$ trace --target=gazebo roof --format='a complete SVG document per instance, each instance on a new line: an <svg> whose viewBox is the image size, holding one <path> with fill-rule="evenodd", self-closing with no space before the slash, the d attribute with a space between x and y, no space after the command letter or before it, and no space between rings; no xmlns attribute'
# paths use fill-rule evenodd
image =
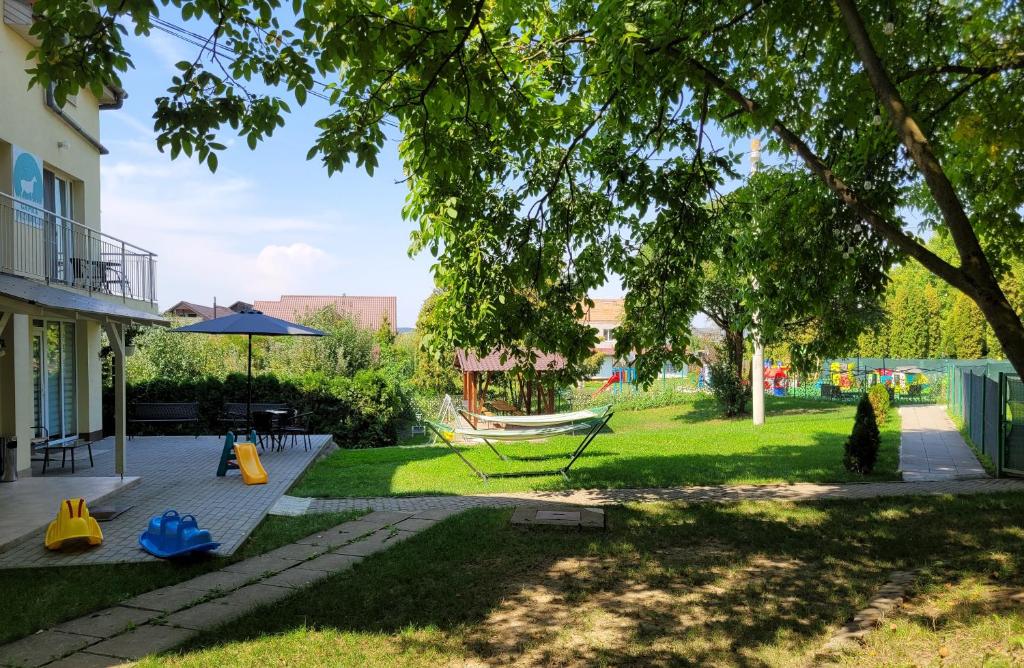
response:
<svg viewBox="0 0 1024 668"><path fill-rule="evenodd" d="M501 359L504 351L499 349L492 352L484 357L480 357L471 351L456 349L456 367L463 372L494 372L511 370L517 366L517 360L509 356L503 364ZM567 363L564 357L556 353L542 353L538 351L536 360L532 368L537 371L557 371L565 368Z"/></svg>

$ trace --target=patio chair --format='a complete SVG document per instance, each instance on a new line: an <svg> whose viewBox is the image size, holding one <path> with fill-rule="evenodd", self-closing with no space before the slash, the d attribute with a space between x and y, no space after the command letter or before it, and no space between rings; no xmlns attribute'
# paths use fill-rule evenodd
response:
<svg viewBox="0 0 1024 668"><path fill-rule="evenodd" d="M292 438L291 444L294 448L297 438L302 438L305 452L309 450L311 446L311 434L309 426L309 419L312 414L312 410L302 413L298 413L293 410L286 422L279 430L283 440L289 436Z"/></svg>

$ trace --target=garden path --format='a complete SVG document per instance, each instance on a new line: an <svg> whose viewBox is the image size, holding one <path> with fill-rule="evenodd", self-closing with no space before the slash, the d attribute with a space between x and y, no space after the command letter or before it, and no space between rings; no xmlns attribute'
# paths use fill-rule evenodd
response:
<svg viewBox="0 0 1024 668"><path fill-rule="evenodd" d="M900 457L900 469L904 480L910 482L951 480L987 477L986 472L949 417L944 407L939 405L903 406L899 409L902 421Z"/></svg>

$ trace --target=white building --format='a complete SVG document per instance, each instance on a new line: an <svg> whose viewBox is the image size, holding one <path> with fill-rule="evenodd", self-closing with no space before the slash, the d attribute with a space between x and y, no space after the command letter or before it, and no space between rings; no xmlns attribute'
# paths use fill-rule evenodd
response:
<svg viewBox="0 0 1024 668"><path fill-rule="evenodd" d="M26 57L33 44L31 4L23 0L0 0L4 22L0 29L0 312L0 439L17 441L17 467L21 475L30 475L32 459L44 444L57 445L102 437L101 380L101 331L106 333L115 358L115 415L117 472L123 474L125 418L123 358L124 330L134 324L164 323L156 309L156 255L101 232L100 156L108 152L100 142L100 110L120 108L125 92L109 86L99 98L83 89L61 109L46 89L29 88Z"/></svg>

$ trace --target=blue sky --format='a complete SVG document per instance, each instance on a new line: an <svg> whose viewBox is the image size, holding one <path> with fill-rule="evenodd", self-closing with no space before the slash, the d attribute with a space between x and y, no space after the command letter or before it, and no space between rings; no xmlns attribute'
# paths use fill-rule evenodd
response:
<svg viewBox="0 0 1024 668"><path fill-rule="evenodd" d="M432 290L429 253L410 260L407 251L411 225L400 218L407 187L397 182L402 176L395 145L389 145L373 178L354 168L329 179L319 162L304 160L315 136L314 121L327 110L327 102L311 97L304 109L294 108L286 126L252 152L243 141L230 141L215 174L183 155L174 161L156 150L151 118L155 98L163 93L173 72L173 63L194 56L194 48L156 31L149 38L130 38L129 45L136 67L122 78L129 95L122 110L102 112L102 140L111 153L102 159L103 230L159 254L158 295L163 308L181 299L207 304L277 297L281 294L340 294L397 295L399 326L413 326L421 303Z"/></svg>
<svg viewBox="0 0 1024 668"><path fill-rule="evenodd" d="M228 133L220 138L229 147L220 157L216 174L184 155L174 161L157 151L151 118L155 98L164 93L177 61L193 59L196 48L156 30L148 37L127 39L135 65L122 80L129 96L122 109L101 113L102 137L111 154L102 158L102 210L104 231L159 254L158 295L162 308L181 300L206 304L270 298L285 294L397 295L399 326L413 326L422 302L432 290L429 252L410 259L407 253L412 225L400 217L406 192L394 142L386 147L373 178L353 167L330 178L319 162L304 159L316 136L314 121L329 111L327 102L311 96L303 109L295 105L283 128L253 151ZM616 280L591 296L599 297L622 296Z"/></svg>

